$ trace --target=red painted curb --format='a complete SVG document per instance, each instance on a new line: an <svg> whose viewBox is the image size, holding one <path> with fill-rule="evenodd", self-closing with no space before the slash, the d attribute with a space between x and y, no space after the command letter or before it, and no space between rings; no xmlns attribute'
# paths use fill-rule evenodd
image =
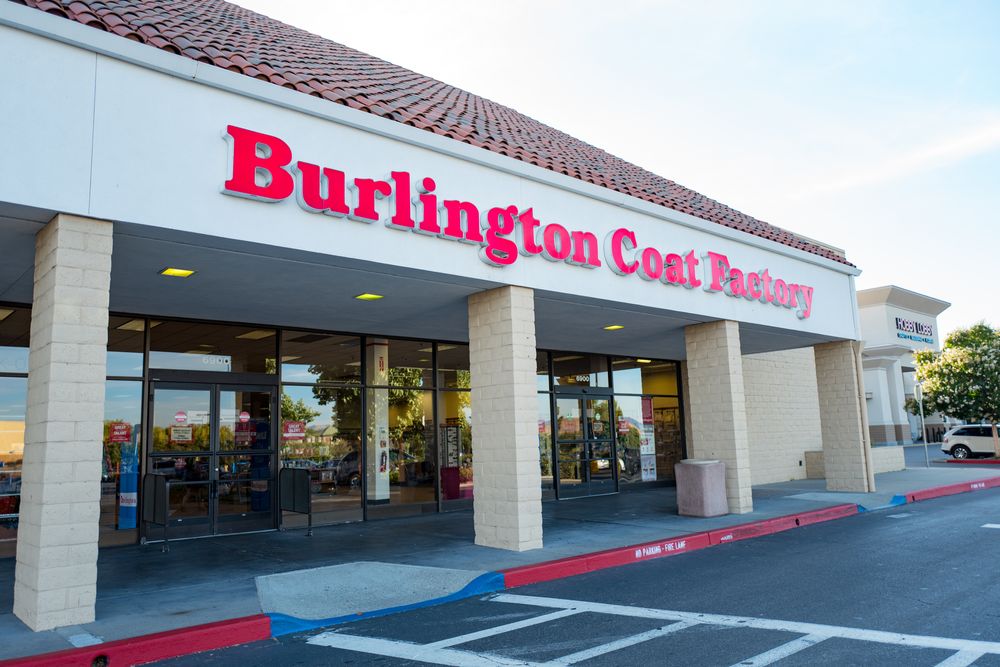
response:
<svg viewBox="0 0 1000 667"><path fill-rule="evenodd" d="M255 615L114 641L87 647L69 649L56 652L1 661L1 667L91 667L95 659L104 656L109 667L137 665L270 638L270 619L265 615Z"/></svg>
<svg viewBox="0 0 1000 667"><path fill-rule="evenodd" d="M1000 459L994 458L990 458L988 459L950 459L946 460L946 463L955 464L980 465L1000 465Z"/></svg>
<svg viewBox="0 0 1000 667"><path fill-rule="evenodd" d="M728 542L756 537L856 514L858 509L856 504L846 504L828 508L763 520L722 529L691 534L545 562L502 570L506 589L568 577L627 564L684 553Z"/></svg>
<svg viewBox="0 0 1000 667"><path fill-rule="evenodd" d="M990 488L1000 487L1000 477L993 477L984 479L941 486L908 493L905 496L908 502L914 502Z"/></svg>

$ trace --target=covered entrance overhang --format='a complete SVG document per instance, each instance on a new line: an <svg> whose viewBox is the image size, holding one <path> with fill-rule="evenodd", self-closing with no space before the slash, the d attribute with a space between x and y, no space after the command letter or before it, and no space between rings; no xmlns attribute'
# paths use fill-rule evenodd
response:
<svg viewBox="0 0 1000 667"><path fill-rule="evenodd" d="M504 284L449 274L447 265L439 273L240 241L236 222L232 239L125 223L115 223L110 310L126 314L183 318L454 341L468 341L468 296ZM640 305L543 290L535 290L535 328L538 348L681 360L685 358L684 327L717 319L672 308L669 290L661 303ZM4 261L0 267L0 302L31 304L35 235L56 213L52 211L0 204L0 244L4 249ZM796 329L741 323L740 341L744 355L810 346L835 338ZM158 273L167 266L196 270L190 278L170 278ZM376 293L386 298L367 302L353 298L362 293ZM705 298L726 299L722 294L705 294ZM620 330L604 331L607 325L620 325Z"/></svg>

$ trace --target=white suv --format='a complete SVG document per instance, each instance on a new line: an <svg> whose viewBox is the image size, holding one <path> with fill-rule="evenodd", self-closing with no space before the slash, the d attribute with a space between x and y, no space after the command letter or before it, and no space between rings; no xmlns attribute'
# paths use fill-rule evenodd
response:
<svg viewBox="0 0 1000 667"><path fill-rule="evenodd" d="M995 454L991 425L967 425L951 429L943 436L941 451L957 459L965 459L977 456L991 456Z"/></svg>

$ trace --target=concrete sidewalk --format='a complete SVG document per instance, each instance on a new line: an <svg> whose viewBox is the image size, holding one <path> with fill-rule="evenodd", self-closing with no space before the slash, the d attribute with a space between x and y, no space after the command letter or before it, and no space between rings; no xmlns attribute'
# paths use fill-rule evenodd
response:
<svg viewBox="0 0 1000 667"><path fill-rule="evenodd" d="M878 494L827 493L824 480L802 480L754 487L754 513L701 520L676 515L675 489L667 487L543 504L545 548L518 554L474 545L471 511L316 528L313 538L298 530L172 542L170 553L162 553L158 544L110 548L100 551L96 623L34 634L11 613L14 559L0 560L0 572L7 583L0 592L0 659L24 656L262 613L255 577L362 561L484 572L504 569L855 502L870 510L890 504L894 496L941 485L999 476L1000 472L973 467L960 469L916 468L877 476ZM412 600L417 585L396 578L400 600ZM345 608L365 608L365 601L342 598L338 603ZM342 592L358 591L362 589L345 585Z"/></svg>

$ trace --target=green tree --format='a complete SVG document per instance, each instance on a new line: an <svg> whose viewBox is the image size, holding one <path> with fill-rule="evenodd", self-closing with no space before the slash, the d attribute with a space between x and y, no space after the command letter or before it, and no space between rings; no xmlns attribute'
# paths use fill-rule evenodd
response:
<svg viewBox="0 0 1000 667"><path fill-rule="evenodd" d="M320 411L310 408L302 398L295 401L286 393L282 393L281 398L281 417L283 421L301 421L307 424L320 415Z"/></svg>
<svg viewBox="0 0 1000 667"><path fill-rule="evenodd" d="M995 453L1000 458L1000 442L998 438L997 423L1000 419L1000 331L981 321L970 327L954 331L945 340L942 351L922 350L914 353L917 376L922 383L926 408L932 412L937 412L969 422L991 423Z"/></svg>

